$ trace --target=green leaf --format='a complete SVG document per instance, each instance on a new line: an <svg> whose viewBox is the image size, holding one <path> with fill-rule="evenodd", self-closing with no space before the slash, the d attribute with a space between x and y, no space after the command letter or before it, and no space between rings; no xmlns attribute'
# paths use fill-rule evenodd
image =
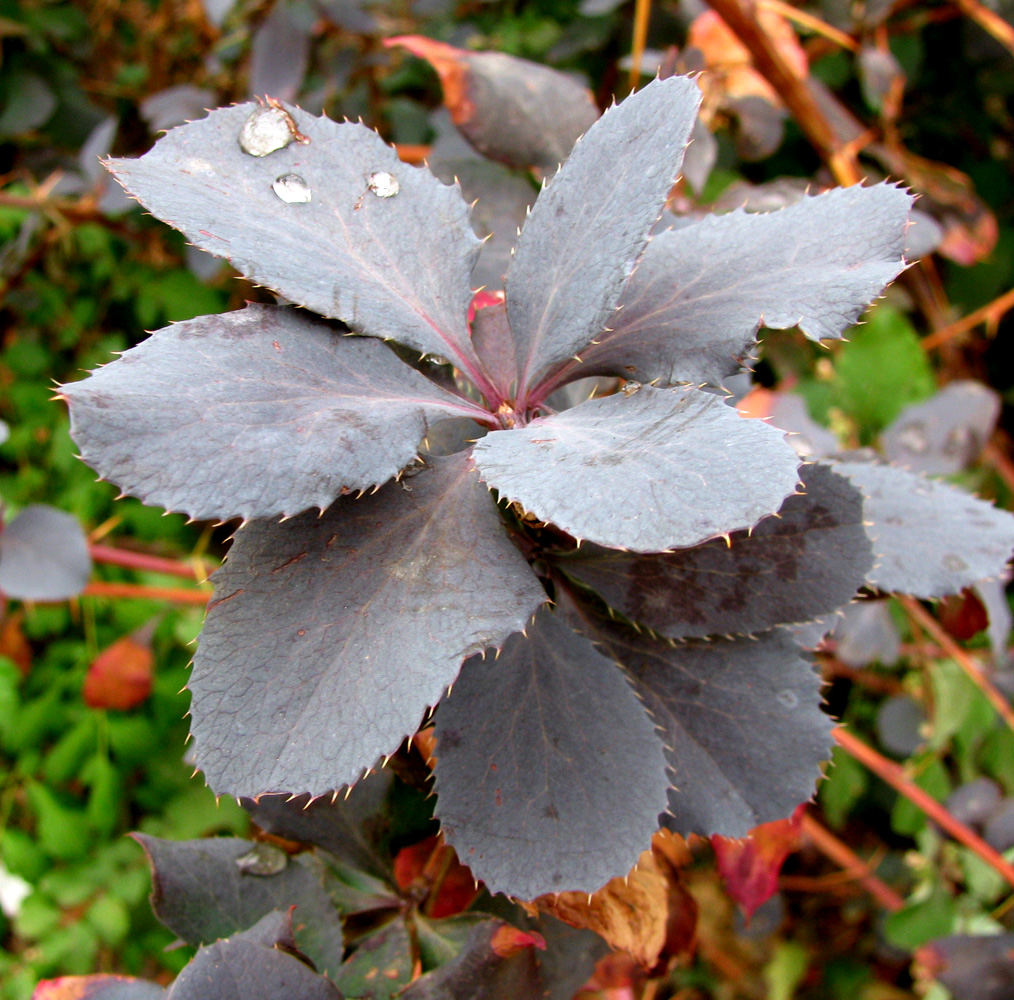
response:
<svg viewBox="0 0 1014 1000"><path fill-rule="evenodd" d="M869 784L868 773L862 765L839 747L835 747L830 764L826 770L826 778L818 785L818 799L830 825L837 829L841 828L853 808L867 790Z"/></svg>
<svg viewBox="0 0 1014 1000"><path fill-rule="evenodd" d="M40 844L49 855L60 860L73 860L84 856L90 846L89 838L83 835L86 828L84 810L63 804L47 786L32 781L26 788L30 804L37 817L37 830Z"/></svg>
<svg viewBox="0 0 1014 1000"><path fill-rule="evenodd" d="M848 342L841 347L835 366L836 403L858 422L863 443L869 443L873 437L892 422L906 405L929 398L936 391L936 382L930 363L914 329L904 315L890 307L881 305L869 314L865 323L852 329Z"/></svg>
<svg viewBox="0 0 1014 1000"><path fill-rule="evenodd" d="M902 909L888 915L884 923L884 934L890 944L906 950L913 950L935 938L950 934L954 929L958 909L953 898L944 886L936 885L927 898L907 905Z"/></svg>

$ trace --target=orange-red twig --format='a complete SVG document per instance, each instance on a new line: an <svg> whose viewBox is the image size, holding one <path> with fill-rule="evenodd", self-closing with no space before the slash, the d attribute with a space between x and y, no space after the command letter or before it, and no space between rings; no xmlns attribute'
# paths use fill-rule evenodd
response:
<svg viewBox="0 0 1014 1000"><path fill-rule="evenodd" d="M924 350L932 350L972 329L983 322L998 322L1014 305L1014 289L1011 289L963 318L937 330L922 339L921 344Z"/></svg>
<svg viewBox="0 0 1014 1000"><path fill-rule="evenodd" d="M859 183L861 176L854 151L843 145L833 126L820 107L806 80L798 76L761 25L755 0L708 0L709 4L724 21L750 53L755 66L777 93L809 140L827 164L838 183L847 186Z"/></svg>
<svg viewBox="0 0 1014 1000"><path fill-rule="evenodd" d="M193 563L126 550L100 544L91 544L90 549L91 556L94 561L144 571L176 576L192 580L197 578L197 570Z"/></svg>
<svg viewBox="0 0 1014 1000"><path fill-rule="evenodd" d="M809 814L804 812L801 821L802 833L813 845L869 891L886 910L895 911L902 908L905 902L902 896L892 889L872 873L871 866L863 860L844 843Z"/></svg>
<svg viewBox="0 0 1014 1000"><path fill-rule="evenodd" d="M934 822L954 838L971 850L1001 875L1010 885L1014 887L1014 866L1008 862L993 848L966 825L955 818L940 804L907 777L899 765L889 760L844 729L839 726L833 732L834 739L844 750L927 814Z"/></svg>
<svg viewBox="0 0 1014 1000"><path fill-rule="evenodd" d="M124 598L143 599L204 606L212 596L210 591L182 588L156 587L126 583L113 583L101 581L93 581L87 585L82 594L89 596L97 596L111 598Z"/></svg>
<svg viewBox="0 0 1014 1000"><path fill-rule="evenodd" d="M1014 28L998 15L976 0L955 0L956 4L965 15L975 22L1010 52L1014 55Z"/></svg>
<svg viewBox="0 0 1014 1000"><path fill-rule="evenodd" d="M1014 731L1014 710L1006 698L994 685L976 661L955 642L931 615L913 598L901 596L899 600L909 617L919 624L940 646L948 657L954 660L987 698L1007 725Z"/></svg>
<svg viewBox="0 0 1014 1000"><path fill-rule="evenodd" d="M853 52L858 52L861 48L860 43L852 37L817 17L781 0L757 0L760 7L778 14L784 18L836 44Z"/></svg>
<svg viewBox="0 0 1014 1000"><path fill-rule="evenodd" d="M632 91L637 87L640 81L641 70L647 38L651 1L647 0L635 0L635 5L630 73L628 83L628 89Z"/></svg>

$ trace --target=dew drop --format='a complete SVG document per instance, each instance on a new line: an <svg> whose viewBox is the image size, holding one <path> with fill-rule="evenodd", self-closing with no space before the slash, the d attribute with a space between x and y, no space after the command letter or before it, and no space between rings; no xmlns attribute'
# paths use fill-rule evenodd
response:
<svg viewBox="0 0 1014 1000"><path fill-rule="evenodd" d="M969 568L967 563L959 556L955 554L945 554L942 559L943 566L947 569L954 572L962 572Z"/></svg>
<svg viewBox="0 0 1014 1000"><path fill-rule="evenodd" d="M239 136L239 144L243 151L253 156L262 157L289 145L297 137L292 128L290 116L282 109L272 106L258 108L251 113L242 126Z"/></svg>
<svg viewBox="0 0 1014 1000"><path fill-rule="evenodd" d="M288 204L302 204L310 202L312 197L311 189L305 180L298 175L290 173L280 176L273 182L272 187L276 195L284 202Z"/></svg>
<svg viewBox="0 0 1014 1000"><path fill-rule="evenodd" d="M248 852L235 859L236 866L242 874L258 876L270 876L278 874L286 868L288 863L288 857L283 851L273 845L258 842L254 844Z"/></svg>
<svg viewBox="0 0 1014 1000"><path fill-rule="evenodd" d="M397 179L391 173L384 171L371 174L368 179L368 186L371 192L378 197L386 199L394 196L398 194L400 190L400 185Z"/></svg>
<svg viewBox="0 0 1014 1000"><path fill-rule="evenodd" d="M799 698L796 692L790 689L784 689L775 696L779 703L788 709L795 709L799 704Z"/></svg>
<svg viewBox="0 0 1014 1000"><path fill-rule="evenodd" d="M620 388L620 392L625 396L630 397L640 390L642 384L633 380L626 380Z"/></svg>

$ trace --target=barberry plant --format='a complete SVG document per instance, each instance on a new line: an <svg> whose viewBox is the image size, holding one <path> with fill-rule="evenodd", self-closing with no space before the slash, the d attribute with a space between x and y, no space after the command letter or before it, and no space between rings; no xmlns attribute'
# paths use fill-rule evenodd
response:
<svg viewBox="0 0 1014 1000"><path fill-rule="evenodd" d="M85 380L62 387L83 459L125 492L193 518L241 521L216 584L191 675L194 758L218 794L329 796L379 765L436 710L436 813L448 841L490 890L528 899L563 890L592 891L631 868L660 824L680 832L739 836L808 799L829 752L831 720L820 709L819 680L790 626L835 613L863 586L933 597L1001 573L1014 542L1014 518L954 488L894 467L857 460L803 464L778 430L729 406L720 385L756 353L759 328L799 327L812 340L839 338L903 268L909 194L890 183L831 190L765 216L739 211L657 231L696 118L699 94L690 78L659 79L604 113L535 201L505 277L505 300L471 312L470 274L480 248L458 190L407 164L364 125L334 122L273 101L225 108L172 131L140 160L112 160L108 167L143 206L293 305L259 305L168 326ZM568 407L592 374L616 389Z"/></svg>

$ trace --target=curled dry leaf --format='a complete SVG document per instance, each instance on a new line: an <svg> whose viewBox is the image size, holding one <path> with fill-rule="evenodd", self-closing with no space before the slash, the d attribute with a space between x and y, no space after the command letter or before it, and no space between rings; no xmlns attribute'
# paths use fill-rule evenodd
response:
<svg viewBox="0 0 1014 1000"><path fill-rule="evenodd" d="M751 54L716 12L707 10L695 19L690 28L687 44L697 49L703 54L707 70L701 82L706 93L717 97L720 93L725 101L747 97L760 97L777 106L781 106L781 102L774 90L761 74L754 69ZM761 9L756 12L757 19L783 55L786 63L798 77L805 78L808 74L808 60L795 32L787 20L770 10ZM705 107L712 103L706 100Z"/></svg>
<svg viewBox="0 0 1014 1000"><path fill-rule="evenodd" d="M568 892L540 897L536 902L539 909L575 927L594 930L614 948L628 952L646 967L654 966L666 943L669 912L670 885L666 874L650 851L644 851L634 869L627 876L614 878L592 895L576 892Z"/></svg>

